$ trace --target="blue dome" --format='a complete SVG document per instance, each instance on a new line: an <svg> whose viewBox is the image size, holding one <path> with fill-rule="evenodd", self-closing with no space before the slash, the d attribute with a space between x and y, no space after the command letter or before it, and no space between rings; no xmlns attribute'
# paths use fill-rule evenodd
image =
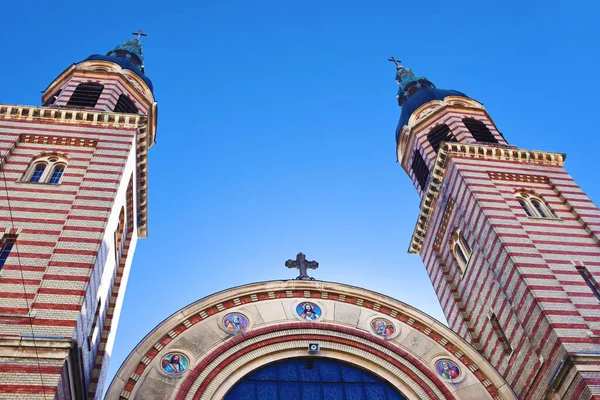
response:
<svg viewBox="0 0 600 400"><path fill-rule="evenodd" d="M129 59L124 57L112 56L108 56L97 54L93 54L95 55L91 55L82 61L95 60L100 60L112 62L119 65L124 69L128 69L135 73L148 85L149 89L153 92L153 85L150 79L142 72L141 68L136 65Z"/></svg>
<svg viewBox="0 0 600 400"><path fill-rule="evenodd" d="M398 141L399 134L403 126L407 124L410 117L414 111L422 105L433 100L442 100L448 96L456 96L467 97L464 93L454 90L445 90L432 87L424 87L414 94L410 96L402 106L401 116L396 131L396 138Z"/></svg>

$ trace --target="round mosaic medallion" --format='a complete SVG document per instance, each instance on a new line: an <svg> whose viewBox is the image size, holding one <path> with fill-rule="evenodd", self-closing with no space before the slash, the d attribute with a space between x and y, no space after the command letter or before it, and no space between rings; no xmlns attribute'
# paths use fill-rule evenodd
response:
<svg viewBox="0 0 600 400"><path fill-rule="evenodd" d="M181 353L178 352L169 353L161 359L161 366L164 371L170 374L176 375L182 373L187 369L189 365L189 361L188 357Z"/></svg>
<svg viewBox="0 0 600 400"><path fill-rule="evenodd" d="M310 302L300 302L296 307L296 312L298 316L302 319L307 321L316 320L322 316L322 312L320 307L314 303Z"/></svg>
<svg viewBox="0 0 600 400"><path fill-rule="evenodd" d="M381 318L377 318L372 320L370 325L373 331L378 335L384 337L388 337L394 334L396 330L393 324L389 321L385 319Z"/></svg>
<svg viewBox="0 0 600 400"><path fill-rule="evenodd" d="M229 313L222 319L223 326L226 330L232 333L241 333L245 331L248 326L248 321L247 317L242 314L238 313Z"/></svg>
<svg viewBox="0 0 600 400"><path fill-rule="evenodd" d="M437 372L441 377L445 379L452 380L456 379L460 376L461 372L459 367L452 361L447 359L441 359L436 362L435 367Z"/></svg>

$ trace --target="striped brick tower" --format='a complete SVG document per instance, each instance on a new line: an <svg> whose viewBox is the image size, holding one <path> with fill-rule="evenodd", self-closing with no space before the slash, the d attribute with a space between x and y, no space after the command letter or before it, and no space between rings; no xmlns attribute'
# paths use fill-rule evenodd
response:
<svg viewBox="0 0 600 400"><path fill-rule="evenodd" d="M42 99L44 106L0 105L0 399L92 399L101 397L130 266L137 238L147 236L147 152L155 140L157 110L150 80L144 75L142 50L139 35L105 55L94 55L67 68L45 90Z"/></svg>
<svg viewBox="0 0 600 400"><path fill-rule="evenodd" d="M498 130L483 105L456 91L437 89L427 78L415 76L410 69L397 63L396 79L400 86L398 98L402 111L396 135L398 160L413 182L421 198L420 212L408 252L421 255L450 327L475 347L504 376L520 399L600 399L600 212L564 169L565 155L533 150L524 150L509 144Z"/></svg>

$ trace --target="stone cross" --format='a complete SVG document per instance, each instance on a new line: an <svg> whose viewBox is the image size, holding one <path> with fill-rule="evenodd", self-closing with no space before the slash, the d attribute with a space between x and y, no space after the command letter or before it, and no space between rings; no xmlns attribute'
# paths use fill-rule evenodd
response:
<svg viewBox="0 0 600 400"><path fill-rule="evenodd" d="M319 265L317 261L307 261L304 254L300 252L297 256L295 260L290 259L285 262L285 266L289 268L294 268L298 269L300 273L296 280L314 280L316 279L307 275L307 269L317 269Z"/></svg>
<svg viewBox="0 0 600 400"><path fill-rule="evenodd" d="M393 62L397 65L395 66L400 66L402 61L400 60L398 60L393 56L389 58L388 61Z"/></svg>
<svg viewBox="0 0 600 400"><path fill-rule="evenodd" d="M136 38L138 42L140 41L140 37L143 36L147 36L147 34L142 30L137 31L139 32L132 32L132 35L137 35L137 38Z"/></svg>

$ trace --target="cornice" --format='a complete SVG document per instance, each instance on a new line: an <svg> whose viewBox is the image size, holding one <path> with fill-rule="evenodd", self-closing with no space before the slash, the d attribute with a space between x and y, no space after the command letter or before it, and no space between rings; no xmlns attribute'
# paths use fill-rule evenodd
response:
<svg viewBox="0 0 600 400"><path fill-rule="evenodd" d="M419 215L411 240L408 252L414 254L420 253L427 234L430 220L433 214L444 179L448 160L451 156L470 158L483 159L557 166L562 166L566 158L566 154L545 152L532 150L525 150L502 146L492 146L451 142L443 142L436 158L428 185L424 193Z"/></svg>
<svg viewBox="0 0 600 400"><path fill-rule="evenodd" d="M13 120L43 122L54 122L105 127L126 128L137 128L142 122L146 122L147 118L143 115L106 112L66 108L16 105L10 105L0 104L0 119Z"/></svg>
<svg viewBox="0 0 600 400"><path fill-rule="evenodd" d="M138 236L143 238L147 236L148 157L148 149L153 144L156 125L156 114L155 109L156 103L153 103L154 110L149 117L140 115L65 108L10 105L0 104L0 120L10 120L28 122L44 122L51 123L72 124L105 128L127 128L137 130L136 141L136 146L138 217ZM57 138L32 135L26 135L27 140L46 142L58 145L65 145L62 142L62 138Z"/></svg>

